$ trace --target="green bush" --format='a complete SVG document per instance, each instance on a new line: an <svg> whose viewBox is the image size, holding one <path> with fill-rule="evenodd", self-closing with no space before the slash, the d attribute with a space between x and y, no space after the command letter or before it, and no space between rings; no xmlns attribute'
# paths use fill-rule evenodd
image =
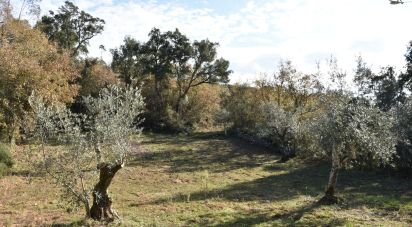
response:
<svg viewBox="0 0 412 227"><path fill-rule="evenodd" d="M0 162L0 178L5 175L9 173L10 168L5 164Z"/></svg>
<svg viewBox="0 0 412 227"><path fill-rule="evenodd" d="M13 165L14 163L12 159L11 155L9 151L9 148L3 144L0 144L0 176L7 174L9 170Z"/></svg>

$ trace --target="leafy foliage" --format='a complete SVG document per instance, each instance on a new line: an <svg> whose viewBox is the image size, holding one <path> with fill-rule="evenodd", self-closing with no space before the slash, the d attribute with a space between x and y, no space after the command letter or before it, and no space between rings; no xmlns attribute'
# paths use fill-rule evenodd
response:
<svg viewBox="0 0 412 227"><path fill-rule="evenodd" d="M403 105L399 106L396 111L397 120L395 129L396 127L398 137L397 152L397 156L395 156L395 164L398 169L406 172L411 174L412 166L412 108L412 102L411 98L408 98Z"/></svg>
<svg viewBox="0 0 412 227"><path fill-rule="evenodd" d="M311 132L314 137L314 141L317 141L322 154L331 157L332 152L337 152L337 157L342 167L353 164L359 164L372 163L372 161L377 165L384 163L390 163L394 153L396 137L392 132L394 121L394 117L388 112L383 112L374 107L356 100L349 100L336 97L328 102L325 112L317 117L315 121L311 124L312 129Z"/></svg>
<svg viewBox="0 0 412 227"><path fill-rule="evenodd" d="M9 148L5 145L0 143L0 177L8 172L10 168L14 165L14 162L9 151Z"/></svg>
<svg viewBox="0 0 412 227"><path fill-rule="evenodd" d="M410 41L405 54L406 66L406 72L401 73L400 77L399 78L399 87L403 88L401 89L406 89L410 91L412 91L412 41Z"/></svg>
<svg viewBox="0 0 412 227"><path fill-rule="evenodd" d="M293 112L286 111L280 107L274 102L270 102L268 103L263 103L260 107L260 111L263 117L262 121L258 123L257 127L258 129L258 135L265 138L269 138L272 143L279 148L284 157L290 157L296 154L297 140L299 129L298 112L293 113Z"/></svg>
<svg viewBox="0 0 412 227"><path fill-rule="evenodd" d="M358 96L374 102L381 110L385 111L389 111L393 107L405 100L405 94L404 90L405 82L405 74L401 74L399 79L394 67L389 66L382 68L380 72L377 74L372 71L363 60L362 57L358 57L357 62L357 66L355 74L354 81L357 87L358 91Z"/></svg>
<svg viewBox="0 0 412 227"><path fill-rule="evenodd" d="M256 124L261 118L260 113L255 111L259 109L260 101L256 94L256 89L249 86L245 84L239 85L229 86L229 90L227 95L223 98L222 103L223 108L229 112L229 117L231 125L233 130L243 133L250 134L254 134L256 129Z"/></svg>
<svg viewBox="0 0 412 227"><path fill-rule="evenodd" d="M96 96L99 94L100 90L108 86L113 85L118 83L118 79L116 74L101 60L94 58L88 58L83 61L81 66L82 70L80 73L80 78L78 79L78 83L80 87L79 96Z"/></svg>
<svg viewBox="0 0 412 227"><path fill-rule="evenodd" d="M229 92L223 99L222 105L229 113L229 121L232 125L232 130L242 134L246 134L254 139L263 139L263 143L268 143L286 158L293 156L300 150L306 150L309 142L305 135L301 132L306 122L311 120L317 111L316 105L324 88L320 83L318 74L304 74L297 71L290 61L281 61L278 70L273 76L273 78L256 80L254 87L246 85L234 85L229 87Z"/></svg>
<svg viewBox="0 0 412 227"><path fill-rule="evenodd" d="M144 81L147 88L146 96L150 103L148 112L150 112L148 118L149 122L167 125L185 125L185 122L180 122L183 118L183 112L187 109L189 94L191 90L203 84L228 83L231 72L229 69L229 62L222 58L217 58L217 48L218 44L207 40L196 41L192 42L178 30L165 32L163 33L158 29L154 27L149 34L149 41L140 43L133 39L128 37L124 40L124 44L118 49L112 50L113 56L112 67L120 76L126 84L140 84ZM195 100L189 103L195 103L199 100ZM151 115L155 113L158 115Z"/></svg>
<svg viewBox="0 0 412 227"><path fill-rule="evenodd" d="M395 146L396 138L392 133L392 129L394 121L393 116L388 112L381 112L378 108L371 106L367 103L359 102L356 99L350 100L337 94L326 104L326 110L315 119L312 123L310 132L316 145L319 147L322 154L330 158L332 163L330 173L328 184L326 188L325 196L319 201L323 204L337 203L338 199L335 195L338 173L340 169L354 165L378 167L391 162L395 151Z"/></svg>
<svg viewBox="0 0 412 227"><path fill-rule="evenodd" d="M365 98L371 99L372 98L374 85L373 85L372 81L375 76L375 75L360 55L356 60L357 65L355 71L354 82L357 88L358 94L360 97Z"/></svg>
<svg viewBox="0 0 412 227"><path fill-rule="evenodd" d="M387 67L382 69L382 71L379 75L374 77L372 80L374 82L376 101L377 106L381 109L385 111L389 110L399 102L402 102L404 98L402 90L399 86L399 84L395 76L395 71L393 67Z"/></svg>
<svg viewBox="0 0 412 227"><path fill-rule="evenodd" d="M141 61L137 58L140 56L141 48L141 44L134 39L130 37L126 37L124 40L124 44L117 49L111 50L112 54L112 60L111 67L115 72L119 73L120 77L125 84L129 85L142 84L144 77L143 70L143 66L141 66Z"/></svg>
<svg viewBox="0 0 412 227"><path fill-rule="evenodd" d="M68 103L73 101L73 97L77 94L77 87L71 83L77 78L77 71L73 64L72 60L67 52L59 53L53 45L49 44L47 39L37 30L31 28L27 23L19 21L11 21L1 26L2 32L0 38L0 81L0 109L8 127L8 134L10 138L14 137L18 128L23 121L27 122L31 109L27 101L32 91L35 91L44 98L46 102L59 102Z"/></svg>

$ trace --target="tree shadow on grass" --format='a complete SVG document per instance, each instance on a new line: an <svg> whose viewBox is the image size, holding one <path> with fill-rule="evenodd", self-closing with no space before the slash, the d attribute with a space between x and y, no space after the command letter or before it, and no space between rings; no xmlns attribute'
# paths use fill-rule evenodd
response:
<svg viewBox="0 0 412 227"><path fill-rule="evenodd" d="M199 201L213 199L225 200L234 202L255 201L264 203L269 202L275 202L292 200L302 196L308 196L318 199L324 195L324 188L328 180L329 168L329 164L319 164L306 166L283 173L261 178L246 182L237 183L218 189L198 191L190 194L190 201ZM349 209L358 208L364 206L377 209L383 212L390 211L399 210L404 206L410 207L410 211L412 215L412 182L402 180L397 178L385 177L383 174L362 172L353 170L342 171L338 180L337 191L337 195L344 200L339 206L343 209ZM188 202L188 196L178 193L171 197L157 200L149 203L155 204L171 202Z"/></svg>
<svg viewBox="0 0 412 227"><path fill-rule="evenodd" d="M49 226L54 227L87 227L105 226L119 226L120 222L118 221L111 220L101 221L97 221L90 219L83 218L78 220L66 223L54 223Z"/></svg>
<svg viewBox="0 0 412 227"><path fill-rule="evenodd" d="M273 175L246 182L235 183L224 187L211 190L202 190L188 194L176 193L170 197L160 199L139 204L133 204L129 206L138 206L148 204L156 204L174 202L185 202L200 201L212 199L225 200L234 202L255 201L263 203L292 200L301 196L310 196L319 199L324 193L324 188L328 179L330 164L302 165L292 169L298 165L290 165L275 162L280 158L266 149L260 148L240 140L217 137L213 138L200 136L188 138L183 137L177 142L170 138L166 138L170 145L175 145L177 148L155 152L140 160L135 160L133 164L147 167L162 166L169 166L168 171L175 173L207 170L213 173L223 172L240 168L251 168L261 166L265 167L267 171L273 171ZM410 213L412 218L412 182L371 172L363 172L355 170L342 170L339 175L337 189L337 195L343 199L342 203L338 205L341 209L351 209L366 206L382 213L401 210L405 206L410 208ZM293 217L300 217L311 210L302 208L294 213L278 217L271 214L260 213L243 215L236 220L218 223L216 225L230 226L245 223L258 223L262 220L271 221L276 219L287 221L292 217L292 223L296 222ZM323 221L325 225L338 225L342 220L333 217ZM190 145L190 143L197 143L192 148L180 150L179 145Z"/></svg>
<svg viewBox="0 0 412 227"><path fill-rule="evenodd" d="M227 213L209 213L199 216L200 220L198 221L201 225L218 227L233 226L250 226L262 224L265 224L273 226L343 226L346 222L346 220L342 218L330 217L311 217L306 219L302 219L303 215L310 213L320 206L317 202L312 202L296 208L282 212L280 211L268 209L260 212L249 212ZM187 220L186 225L200 224L194 220Z"/></svg>
<svg viewBox="0 0 412 227"><path fill-rule="evenodd" d="M365 206L376 209L382 215L400 211L406 207L408 210L410 218L412 218L412 182L401 178L390 176L386 174L370 172L363 172L355 170L348 170L342 172L339 180L338 191L344 202L339 206L344 209L351 209Z"/></svg>
<svg viewBox="0 0 412 227"><path fill-rule="evenodd" d="M323 189L327 179L327 167L324 165L319 165L317 166L308 166L288 172L284 173L256 179L252 181L236 183L223 188L219 188L211 190L198 191L190 194L190 201L199 201L211 199L218 199L237 202L248 201L256 201L265 202L284 201L293 199L298 196L303 195L311 196L315 197L323 194ZM148 204L157 204L171 202L188 202L188 195L177 193L172 197L165 198L150 202ZM134 204L134 206L143 205L145 204Z"/></svg>
<svg viewBox="0 0 412 227"><path fill-rule="evenodd" d="M158 133L154 134L150 133L151 134L146 134L143 136L143 140L140 142L143 144L150 144L154 145L158 144L169 145L182 145L201 140L212 140L216 139L220 140L224 140L228 138L223 134L220 132L199 132L197 133L193 133L189 135L181 134L174 134L162 133L164 134Z"/></svg>
<svg viewBox="0 0 412 227"><path fill-rule="evenodd" d="M224 172L240 168L254 168L266 163L272 163L280 158L274 154L270 154L270 150L247 143L238 139L232 138L228 139L218 134L211 134L200 133L192 136L179 137L178 139L165 135L156 136L142 144L161 144L161 147L157 147L158 151L150 151L143 155L132 159L129 163L130 166L140 166L144 167L163 166L170 166L169 172L176 173L202 171L206 170L210 172Z"/></svg>

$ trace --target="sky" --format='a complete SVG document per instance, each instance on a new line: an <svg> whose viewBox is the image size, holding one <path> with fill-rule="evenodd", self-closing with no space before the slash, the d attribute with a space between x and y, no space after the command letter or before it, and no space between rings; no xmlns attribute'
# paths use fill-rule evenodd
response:
<svg viewBox="0 0 412 227"><path fill-rule="evenodd" d="M403 5L391 5L388 0L168 0L72 0L81 9L106 21L104 32L90 41L89 56L102 57L108 63L111 59L110 51L102 52L98 47L102 44L109 50L120 46L127 35L141 41L146 41L150 30L155 27L165 31L178 29L192 40L208 39L220 43L218 55L230 61L230 67L234 72L231 76L231 82L250 82L264 74L272 75L277 70L280 60L291 60L298 70L307 73L314 73L317 69L317 62L324 63L332 55L337 58L339 66L349 74L353 74L356 57L360 55L374 70L379 71L380 67L391 65L402 71L407 44L412 38L412 30L407 22L412 21L412 2L405 1ZM64 4L64 0L41 0L42 15L51 10L56 10Z"/></svg>

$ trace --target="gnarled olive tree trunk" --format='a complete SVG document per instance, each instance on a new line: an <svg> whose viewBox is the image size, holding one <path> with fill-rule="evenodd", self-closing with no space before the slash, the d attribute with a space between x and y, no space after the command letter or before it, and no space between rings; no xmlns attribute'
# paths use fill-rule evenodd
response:
<svg viewBox="0 0 412 227"><path fill-rule="evenodd" d="M338 203L338 199L335 195L336 184L337 184L338 173L340 169L341 165L339 155L335 149L333 147L332 154L332 164L330 172L329 179L326 189L324 197L323 196L319 202L323 204L334 204Z"/></svg>
<svg viewBox="0 0 412 227"><path fill-rule="evenodd" d="M319 201L319 203L324 204L334 204L338 203L338 199L335 195L336 184L338 180L338 173L341 166L340 164L340 160L338 152L335 148L335 146L333 146L332 151L332 166L330 170L329 177L328 185L326 187L325 196L322 197Z"/></svg>
<svg viewBox="0 0 412 227"><path fill-rule="evenodd" d="M112 199L108 196L108 188L111 183L113 178L119 169L120 170L123 166L123 164L115 164L101 163L98 167L100 172L99 181L95 186L93 192L93 202L92 206L90 210L90 217L95 220L101 220L119 218L116 212L111 207L112 203Z"/></svg>
<svg viewBox="0 0 412 227"><path fill-rule="evenodd" d="M339 168L333 165L330 171L330 174L328 184L326 188L325 194L324 198L326 198L330 200L332 202L336 200L337 203L337 199L335 195L335 189L336 187L338 174Z"/></svg>

